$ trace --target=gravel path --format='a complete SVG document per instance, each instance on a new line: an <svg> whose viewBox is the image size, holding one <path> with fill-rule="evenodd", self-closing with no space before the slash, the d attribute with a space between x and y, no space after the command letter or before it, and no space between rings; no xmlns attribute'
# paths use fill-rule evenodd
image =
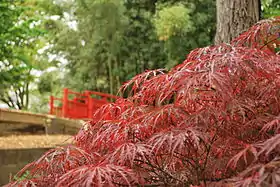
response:
<svg viewBox="0 0 280 187"><path fill-rule="evenodd" d="M73 140L73 136L69 135L11 135L9 136L4 136L0 137L0 149L4 149L23 148L40 148L60 146L62 145L71 143Z"/></svg>

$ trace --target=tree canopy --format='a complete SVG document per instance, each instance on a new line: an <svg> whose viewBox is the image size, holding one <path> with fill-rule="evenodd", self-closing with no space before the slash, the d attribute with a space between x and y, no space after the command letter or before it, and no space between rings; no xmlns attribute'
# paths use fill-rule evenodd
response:
<svg viewBox="0 0 280 187"><path fill-rule="evenodd" d="M36 60L36 51L41 45L38 39L45 33L37 27L39 26L40 20L35 14L31 7L27 7L26 4L16 1L12 2L8 1L1 1L0 4L0 51L0 79L1 83L0 86L0 100L5 103L10 107L20 109L27 109L29 101L29 89L30 85L34 80L34 75L32 75L32 71L41 69L44 65L39 62L39 56Z"/></svg>
<svg viewBox="0 0 280 187"><path fill-rule="evenodd" d="M54 34L52 40L53 47L49 50L53 53L60 53L64 58L68 60L67 68L70 72L66 75L67 83L70 87L78 90L91 89L106 92L110 92L115 94L122 83L130 79L134 75L147 69L153 69L161 67L169 68L178 63L184 58L186 53L193 48L207 45L211 43L214 35L215 15L215 4L211 1L190 1L186 3L183 1L145 1L141 2L132 0L128 1L119 0L114 2L109 0L103 1L97 0L93 1L79 0L72 3L60 3L56 4L58 10L63 10L64 13L59 15L59 19L50 21L48 24L49 31ZM165 32L169 30L167 34Z"/></svg>

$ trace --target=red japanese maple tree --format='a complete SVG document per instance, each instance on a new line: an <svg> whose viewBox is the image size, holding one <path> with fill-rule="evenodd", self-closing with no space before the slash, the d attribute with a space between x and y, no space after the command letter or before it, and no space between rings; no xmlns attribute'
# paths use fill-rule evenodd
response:
<svg viewBox="0 0 280 187"><path fill-rule="evenodd" d="M16 175L21 176L28 170L30 175L27 179L20 181L13 181L6 186L56 186L60 187L71 186L236 186L244 187L259 186L280 186L280 56L276 53L280 46L280 18L261 21L230 43L196 49L189 54L184 62L167 72L163 70L146 71L124 84L120 90L129 94L128 98L118 99L115 103L106 105L100 109L90 123L85 124L76 136L73 145L53 149L44 154L40 159L29 164Z"/></svg>

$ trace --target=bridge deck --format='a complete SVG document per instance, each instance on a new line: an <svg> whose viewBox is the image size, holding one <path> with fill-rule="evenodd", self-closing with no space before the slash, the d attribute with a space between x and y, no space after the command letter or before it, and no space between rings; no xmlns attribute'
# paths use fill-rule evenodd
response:
<svg viewBox="0 0 280 187"><path fill-rule="evenodd" d="M59 118L52 115L44 114L39 114L28 112L21 111L17 110L4 109L0 109L0 133L1 133L8 129L15 128L24 127L32 125L40 126L44 127L47 133L50 134L74 134L78 132L78 131L82 126L82 121L74 120L63 118Z"/></svg>

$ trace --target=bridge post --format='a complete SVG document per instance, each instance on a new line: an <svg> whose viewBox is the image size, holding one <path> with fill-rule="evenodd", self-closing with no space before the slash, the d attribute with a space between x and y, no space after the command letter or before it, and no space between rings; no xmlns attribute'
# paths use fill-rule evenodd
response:
<svg viewBox="0 0 280 187"><path fill-rule="evenodd" d="M62 105L62 117L67 117L68 107L68 96L69 92L68 88L64 88L64 91Z"/></svg>
<svg viewBox="0 0 280 187"><path fill-rule="evenodd" d="M50 114L53 115L54 113L54 96L50 96L50 100L49 104L50 110Z"/></svg>
<svg viewBox="0 0 280 187"><path fill-rule="evenodd" d="M93 99L91 97L90 91L85 91L85 93L87 97L87 108L88 108L87 112L87 116L90 120L93 116Z"/></svg>

